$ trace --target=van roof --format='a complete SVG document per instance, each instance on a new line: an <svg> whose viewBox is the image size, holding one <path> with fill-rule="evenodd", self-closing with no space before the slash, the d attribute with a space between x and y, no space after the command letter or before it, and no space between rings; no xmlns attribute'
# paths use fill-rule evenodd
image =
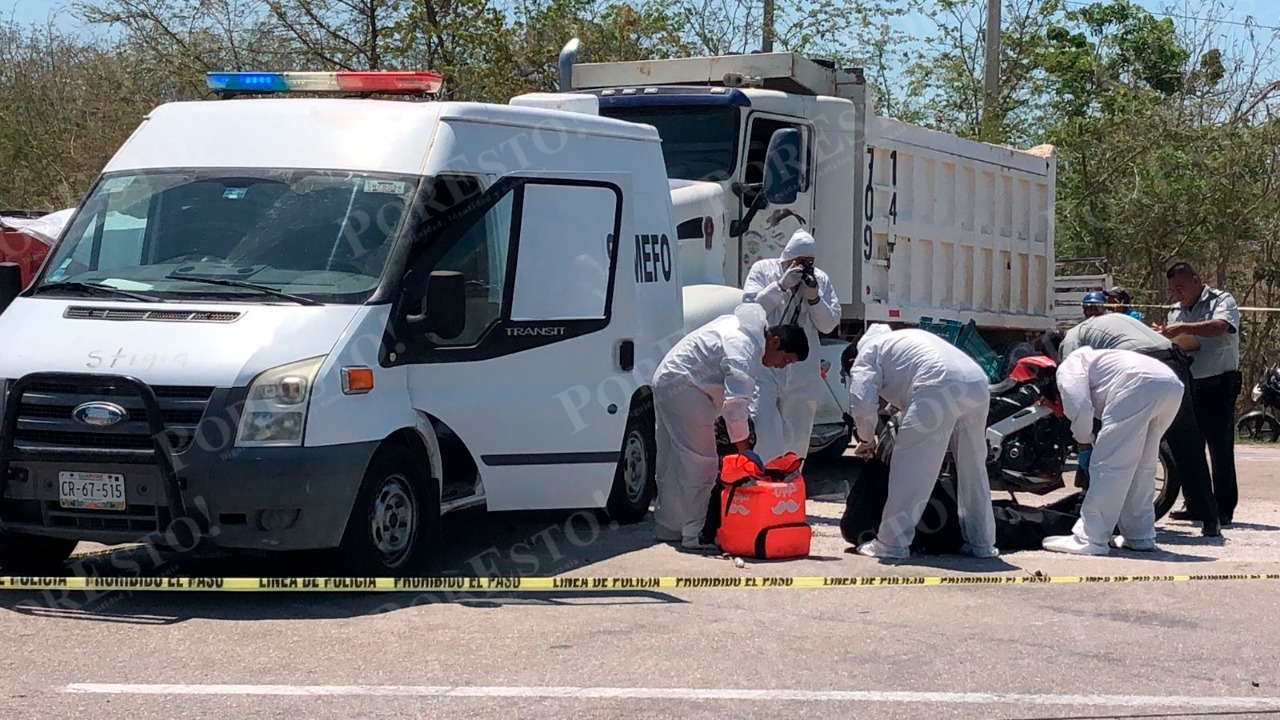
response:
<svg viewBox="0 0 1280 720"><path fill-rule="evenodd" d="M357 98L254 98L233 100L176 102L157 106L107 165L104 172L168 168L219 167L279 167L324 168L405 174L421 174L439 123L450 121L505 125L513 132L567 132L636 141L661 142L657 131L649 126L580 113L486 103L460 102L419 102Z"/></svg>

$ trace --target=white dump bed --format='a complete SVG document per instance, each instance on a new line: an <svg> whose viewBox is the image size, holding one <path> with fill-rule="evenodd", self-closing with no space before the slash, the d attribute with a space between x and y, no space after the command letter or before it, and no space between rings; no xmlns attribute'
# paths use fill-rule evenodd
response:
<svg viewBox="0 0 1280 720"><path fill-rule="evenodd" d="M1052 146L1039 146L1026 152L977 142L868 114L866 151L857 197L862 223L860 239L861 285L852 296L861 298L867 321L916 322L923 316L964 321L972 319L981 327L1036 330L1054 326L1054 208L1056 160Z"/></svg>
<svg viewBox="0 0 1280 720"><path fill-rule="evenodd" d="M722 56L579 64L574 67L573 85L575 89L692 84L758 87L803 95L825 95L835 97L855 97L864 81L862 70L840 69L824 66L793 52L778 52Z"/></svg>

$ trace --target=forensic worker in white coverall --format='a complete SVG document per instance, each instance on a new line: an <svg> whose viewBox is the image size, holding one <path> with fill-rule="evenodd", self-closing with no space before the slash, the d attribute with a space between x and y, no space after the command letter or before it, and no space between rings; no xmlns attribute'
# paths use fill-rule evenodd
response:
<svg viewBox="0 0 1280 720"><path fill-rule="evenodd" d="M980 366L962 351L937 335L918 329L890 330L885 324L872 325L856 345L856 354L849 371L850 412L862 447L874 446L880 397L903 412L890 461L887 499L876 538L857 547L858 554L882 558L908 558L916 527L937 483L945 454L954 436L957 502L964 554L985 558L996 557L994 516L985 464L986 454L985 427L989 404L988 378Z"/></svg>
<svg viewBox="0 0 1280 720"><path fill-rule="evenodd" d="M1042 543L1045 550L1086 555L1108 555L1110 546L1143 551L1155 551L1154 481L1161 439L1177 416L1185 388L1172 369L1159 360L1129 350L1080 347L1064 359L1055 373L1064 412L1080 449L1080 466L1089 472L1089 484L1072 535L1046 537ZM1093 429L1095 417L1101 421L1101 429L1095 440ZM1118 527L1121 535L1113 539L1112 532Z"/></svg>
<svg viewBox="0 0 1280 720"><path fill-rule="evenodd" d="M713 539L701 537L719 467L715 431L716 418L724 416L729 439L741 451L747 450L749 434L749 405L762 367L781 368L806 358L810 354L804 332L795 326L768 326L763 308L753 304L741 304L732 315L723 315L687 335L667 353L653 377L656 429L656 473L657 499L655 517L659 541L680 541L684 548L702 550L717 548Z"/></svg>
<svg viewBox="0 0 1280 720"><path fill-rule="evenodd" d="M767 462L790 451L802 459L807 457L815 414L821 393L827 392L820 370L819 333L831 333L837 326L842 315L839 300L827 275L815 266L816 242L812 235L802 228L794 232L778 259L761 259L751 266L744 288L743 302L759 304L766 311L769 325L797 324L804 330L811 352L806 360L778 370L765 369L757 379L757 397L753 409L757 441L755 451Z"/></svg>

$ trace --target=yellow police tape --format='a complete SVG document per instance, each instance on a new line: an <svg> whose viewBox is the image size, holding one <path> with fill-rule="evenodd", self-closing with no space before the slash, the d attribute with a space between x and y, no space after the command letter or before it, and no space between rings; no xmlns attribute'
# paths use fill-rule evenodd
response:
<svg viewBox="0 0 1280 720"><path fill-rule="evenodd" d="M20 590L185 591L279 592L421 592L425 591L470 592L621 590L770 588L798 588L802 589L895 586L1023 585L1280 580L1280 573L1255 574L1055 576L1041 575L965 577L522 577L495 577L491 578L449 577L390 578L382 577L295 577L265 578L181 577L0 577L0 589Z"/></svg>

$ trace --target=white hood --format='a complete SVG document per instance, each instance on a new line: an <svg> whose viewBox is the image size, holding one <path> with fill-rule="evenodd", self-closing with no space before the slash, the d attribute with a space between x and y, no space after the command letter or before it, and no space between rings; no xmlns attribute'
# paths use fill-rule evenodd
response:
<svg viewBox="0 0 1280 720"><path fill-rule="evenodd" d="M52 246L56 243L70 217L74 214L75 208L68 208L36 218L0 217L0 226L6 227L24 232L33 236Z"/></svg>
<svg viewBox="0 0 1280 720"><path fill-rule="evenodd" d="M668 183L673 204L680 206L707 204L722 205L721 200L724 190L721 185L711 182L676 179L669 179Z"/></svg>
<svg viewBox="0 0 1280 720"><path fill-rule="evenodd" d="M186 303L160 304L129 302L108 302L98 298L39 298L18 298L0 317L0 337L6 339L0 353L0 379L14 379L36 371L49 371L130 375L150 384L228 387L245 385L261 371L295 361L328 354L357 317L370 309L358 306L322 306ZM240 313L234 321L114 320L63 316L70 307L97 311L108 309L129 313L144 311Z"/></svg>
<svg viewBox="0 0 1280 720"><path fill-rule="evenodd" d="M711 218L712 241L709 248L704 240L705 226L699 231L699 236L680 240L680 257L681 277L683 285L706 284L725 284L726 268L730 263L726 259L724 237L726 233L725 194L724 188L715 183L673 179L669 183L674 222L677 226L689 220Z"/></svg>

